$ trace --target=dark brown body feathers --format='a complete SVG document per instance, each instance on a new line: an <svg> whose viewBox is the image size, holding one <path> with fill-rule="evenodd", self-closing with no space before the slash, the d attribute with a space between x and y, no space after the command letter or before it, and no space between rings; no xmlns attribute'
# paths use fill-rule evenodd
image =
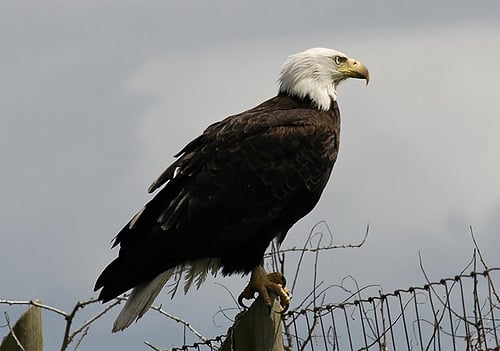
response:
<svg viewBox="0 0 500 351"><path fill-rule="evenodd" d="M339 149L340 115L335 101L329 111L320 111L307 100L300 100L281 94L247 111L227 118L208 127L202 135L192 141L177 155L178 159L150 186L150 192L164 186L146 206L142 214L125 226L116 237L114 245L120 245L119 256L109 264L97 280L95 290L102 288L99 298L107 301L171 268L184 262L209 257L220 258L223 274L248 273L262 261L265 250L274 237L281 243L291 226L313 209L329 179Z"/></svg>

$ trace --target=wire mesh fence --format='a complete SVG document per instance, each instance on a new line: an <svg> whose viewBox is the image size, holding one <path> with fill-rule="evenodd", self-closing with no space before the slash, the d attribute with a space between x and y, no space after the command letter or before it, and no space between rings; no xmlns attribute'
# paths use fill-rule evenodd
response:
<svg viewBox="0 0 500 351"><path fill-rule="evenodd" d="M289 344L294 350L492 350L499 349L499 306L500 301L494 286L494 277L500 270L495 268L480 273L474 272L430 283L424 286L397 290L391 293L381 293L377 296L342 304L329 304L310 309L289 312L285 317L285 323L293 333L288 336Z"/></svg>
<svg viewBox="0 0 500 351"><path fill-rule="evenodd" d="M500 299L494 284L499 278L500 268L491 268L481 272L473 272L429 283L423 286L397 290L389 293L380 291L378 296L364 298L359 295L354 300L339 304L325 304L300 310L293 310L284 314L282 319L286 349L299 351L354 350L378 350L382 351L403 350L460 350L473 351L500 350ZM219 337L205 342L179 347L171 350L218 350L224 337Z"/></svg>

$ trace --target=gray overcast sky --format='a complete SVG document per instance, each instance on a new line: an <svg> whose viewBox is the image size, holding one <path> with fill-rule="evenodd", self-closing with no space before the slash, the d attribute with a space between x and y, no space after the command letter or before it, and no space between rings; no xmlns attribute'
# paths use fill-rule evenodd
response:
<svg viewBox="0 0 500 351"><path fill-rule="evenodd" d="M94 296L92 289L96 276L118 252L110 250L110 239L149 197L145 192L151 181L173 160L173 155L212 122L251 107L275 94L280 67L287 55L314 46L332 47L345 52L367 64L373 79L367 89L360 81L348 81L338 89L343 125L340 156L329 185L316 209L291 230L284 246L299 245L316 221L327 220L339 245L360 240L367 222L372 226L367 244L361 249L330 252L320 256L323 279L334 284L350 273L362 284L381 284L387 291L424 282L418 267L419 251L432 277L454 276L473 255L468 226L472 225L489 264L498 267L498 234L500 230L500 114L497 85L500 78L500 1L383 1L362 3L349 1L250 1L246 3L230 1L5 1L0 4L0 149L2 165L0 173L0 212L2 216L0 270L0 298L21 299L41 298L44 302L68 310L75 301ZM90 332L80 349L140 349L145 339L165 348L182 344L178 327L149 315L124 333L110 335L114 312ZM233 306L228 294L210 279L200 290L170 301L164 293L159 300L170 312L183 316L208 336L224 333L228 325L223 319L218 328L211 322L217 306ZM57 348L62 332L62 323L46 314L46 349ZM221 280L236 295L246 281L238 277Z"/></svg>

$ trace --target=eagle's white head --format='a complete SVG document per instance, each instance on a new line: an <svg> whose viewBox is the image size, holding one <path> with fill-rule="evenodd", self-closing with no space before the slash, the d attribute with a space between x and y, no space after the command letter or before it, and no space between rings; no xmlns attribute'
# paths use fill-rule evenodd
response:
<svg viewBox="0 0 500 351"><path fill-rule="evenodd" d="M365 65L341 52L332 49L324 48L313 48L290 56L282 67L279 92L294 96L301 98L309 97L317 106L321 110L330 110L331 100L336 101L336 88L340 82L348 78L362 78L366 80L367 85L369 81L369 73Z"/></svg>

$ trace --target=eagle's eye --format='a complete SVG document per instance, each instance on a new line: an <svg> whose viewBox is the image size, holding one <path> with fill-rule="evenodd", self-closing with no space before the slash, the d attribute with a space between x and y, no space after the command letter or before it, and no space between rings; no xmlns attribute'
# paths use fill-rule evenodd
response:
<svg viewBox="0 0 500 351"><path fill-rule="evenodd" d="M334 61L336 65L339 65L347 60L347 58L342 56L334 56Z"/></svg>

